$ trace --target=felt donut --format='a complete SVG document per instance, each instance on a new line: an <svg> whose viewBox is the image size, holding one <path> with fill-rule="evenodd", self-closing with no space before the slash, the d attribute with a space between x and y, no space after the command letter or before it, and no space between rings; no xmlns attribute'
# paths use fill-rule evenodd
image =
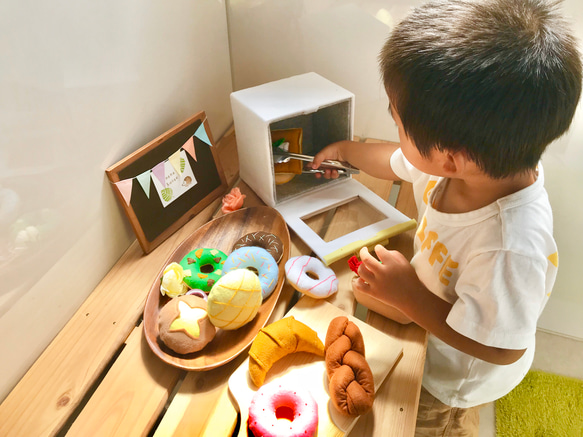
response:
<svg viewBox="0 0 583 437"><path fill-rule="evenodd" d="M258 276L261 284L262 294L262 299L266 298L273 292L278 281L279 272L277 263L274 259L265 249L258 247L241 247L230 254L227 258L223 266L223 271L227 273L234 270L241 269L256 270Z"/></svg>
<svg viewBox="0 0 583 437"><path fill-rule="evenodd" d="M227 257L225 253L217 249L205 248L197 248L186 255L179 263L185 271L190 269L190 276L185 276L184 281L190 288L204 290L202 291L209 292L214 284L223 275L223 271L222 267Z"/></svg>
<svg viewBox="0 0 583 437"><path fill-rule="evenodd" d="M305 255L291 258L285 263L285 270L286 276L291 285L298 291L317 299L327 298L338 290L338 280L333 270L325 266L319 259Z"/></svg>
<svg viewBox="0 0 583 437"><path fill-rule="evenodd" d="M197 289L190 289L184 294L187 295L191 295L199 297L206 301L208 300L208 296L204 291Z"/></svg>
<svg viewBox="0 0 583 437"><path fill-rule="evenodd" d="M261 231L256 232L250 233L245 235L235 242L232 250L236 250L242 247L251 246L260 247L268 251L278 264L283 255L283 244L280 238L273 234Z"/></svg>
<svg viewBox="0 0 583 437"><path fill-rule="evenodd" d="M275 381L262 386L253 397L249 409L248 427L254 436L271 437L308 437L316 435L318 424L318 406L310 392L303 388L282 386L279 382Z"/></svg>

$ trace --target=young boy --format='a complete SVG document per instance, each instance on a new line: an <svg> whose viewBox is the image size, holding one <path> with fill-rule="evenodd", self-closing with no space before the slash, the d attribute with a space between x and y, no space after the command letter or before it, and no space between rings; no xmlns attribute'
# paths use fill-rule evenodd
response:
<svg viewBox="0 0 583 437"><path fill-rule="evenodd" d="M552 212L543 183L543 169L539 162L545 147L569 128L581 91L581 59L569 30L552 5L541 0L452 0L431 2L414 10L404 21L397 25L380 53L381 72L390 103L389 111L398 128L400 149L387 144L366 145L347 141L332 144L316 155L313 165L317 169L324 159L345 160L375 177L412 181L420 219L410 264L400 253L375 246L378 261L363 247L356 288L379 295L395 308L395 320L402 322L413 321L429 332L426 360L416 435L478 435L478 406L496 400L511 391L525 376L533 359L537 320L549 297L557 273L558 253L552 234ZM327 172L325 177L337 177L336 173Z"/></svg>

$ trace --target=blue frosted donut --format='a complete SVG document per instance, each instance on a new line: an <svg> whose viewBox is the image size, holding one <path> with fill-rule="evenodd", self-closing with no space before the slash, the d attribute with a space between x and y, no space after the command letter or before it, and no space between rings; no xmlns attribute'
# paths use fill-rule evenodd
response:
<svg viewBox="0 0 583 437"><path fill-rule="evenodd" d="M228 256L223 266L223 271L225 274L232 270L245 269L256 270L261 283L262 295L263 299L267 298L273 291L278 281L279 272L277 263L271 255L263 248L252 246L246 246L235 250Z"/></svg>

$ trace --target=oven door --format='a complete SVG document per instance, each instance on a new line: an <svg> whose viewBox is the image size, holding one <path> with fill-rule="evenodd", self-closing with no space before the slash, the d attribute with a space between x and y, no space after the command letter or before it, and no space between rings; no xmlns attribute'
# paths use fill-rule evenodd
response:
<svg viewBox="0 0 583 437"><path fill-rule="evenodd" d="M378 243L383 243L393 236L416 227L416 221L404 215L380 197L354 179L349 178L341 182L283 202L275 207L282 215L290 228L303 240L324 263L328 265L347 256L355 254L364 246L369 247Z"/></svg>

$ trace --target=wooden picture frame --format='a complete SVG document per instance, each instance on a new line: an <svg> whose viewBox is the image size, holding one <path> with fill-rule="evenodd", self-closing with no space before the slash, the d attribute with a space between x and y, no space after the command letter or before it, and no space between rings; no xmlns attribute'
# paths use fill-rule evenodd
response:
<svg viewBox="0 0 583 437"><path fill-rule="evenodd" d="M227 189L227 182L214 143L205 112L201 111L158 137L108 168L106 173L121 204L130 222L139 243L145 254L149 253L215 199L225 194ZM165 207L153 183L149 184L149 196L137 178L162 163L189 142L191 137L193 141L194 158L190 153L185 153L195 178L195 184ZM195 135L202 125L204 129L202 139ZM128 190L125 198L120 187L123 182Z"/></svg>

